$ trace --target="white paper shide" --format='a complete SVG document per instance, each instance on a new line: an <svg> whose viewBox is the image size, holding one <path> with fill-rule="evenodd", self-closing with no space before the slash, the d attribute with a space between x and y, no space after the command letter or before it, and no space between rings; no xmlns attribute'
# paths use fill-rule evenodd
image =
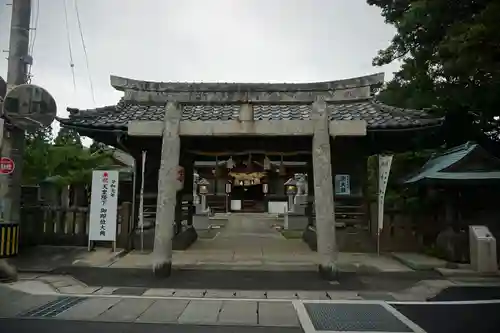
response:
<svg viewBox="0 0 500 333"><path fill-rule="evenodd" d="M93 171L92 184L90 215L89 240L94 241L116 241L117 221L118 197L118 193L119 171Z"/></svg>

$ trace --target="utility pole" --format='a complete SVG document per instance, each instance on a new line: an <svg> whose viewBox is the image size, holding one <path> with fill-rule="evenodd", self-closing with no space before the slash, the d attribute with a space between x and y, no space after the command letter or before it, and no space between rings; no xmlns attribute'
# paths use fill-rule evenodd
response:
<svg viewBox="0 0 500 333"><path fill-rule="evenodd" d="M3 134L1 150L2 157L9 157L14 161L15 167L14 172L9 175L0 175L0 225L19 225L20 221L20 208L23 154L24 150L25 138L24 130L13 126L6 119ZM29 42L31 10L31 0L13 0L12 7L11 27L10 36L7 79L8 89L28 82L28 66L32 64L32 59L29 53ZM17 278L16 269L9 265L6 259L2 258L0 261L0 279L8 279L12 280ZM11 237L14 229L19 234L19 227L9 230ZM12 240L9 240L8 244L12 245Z"/></svg>

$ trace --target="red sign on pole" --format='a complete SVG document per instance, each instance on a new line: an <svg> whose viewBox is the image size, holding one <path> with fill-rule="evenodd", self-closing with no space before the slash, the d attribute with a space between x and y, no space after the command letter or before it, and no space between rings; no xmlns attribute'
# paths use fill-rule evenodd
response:
<svg viewBox="0 0 500 333"><path fill-rule="evenodd" d="M1 157L0 160L0 174L10 174L14 171L15 167L14 161L10 158L6 157Z"/></svg>

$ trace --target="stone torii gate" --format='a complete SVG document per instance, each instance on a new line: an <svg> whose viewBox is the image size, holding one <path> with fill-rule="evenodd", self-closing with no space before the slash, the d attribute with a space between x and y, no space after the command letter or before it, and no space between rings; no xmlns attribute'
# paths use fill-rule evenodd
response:
<svg viewBox="0 0 500 333"><path fill-rule="evenodd" d="M62 125L76 129L79 133L106 144L126 149L137 158L142 150L147 149L153 153L155 164L149 168L158 168L157 210L153 253L155 274L168 277L172 268L172 241L174 220L182 203L177 176L178 165L186 167L186 176L190 177L191 157L209 150L208 142L224 146L223 151L254 150L278 153L284 149L312 161L312 168L308 172L308 197L314 198L316 238L320 261L319 270L323 276L330 279L336 276L337 247L335 233L334 193L332 163L336 166L342 162L361 163L363 157L378 152L372 141L379 140L384 148L396 150L411 149L411 144L404 144L414 129L422 133L431 132L442 123L442 119L431 117L421 110L404 110L381 104L374 100L374 91L384 83L383 73L343 80L309 83L207 83L151 82L111 76L111 85L125 94L118 104L91 110L68 109L71 116L67 119L58 119ZM337 149L342 150L345 143L361 147L361 151L351 156L342 155ZM284 147L293 143L297 147ZM159 146L161 140L161 157Z"/></svg>
<svg viewBox="0 0 500 333"><path fill-rule="evenodd" d="M284 126L278 122L274 124L266 124L255 121L251 104L241 104L239 119L246 125L241 127L239 122L230 124L224 127L214 126L209 135L281 135L285 136L298 135L311 135L313 139L311 148L313 160L314 184L316 215L316 223L318 242L318 252L320 257L319 270L322 276L330 279L336 277L336 265L337 253L335 231L334 192L331 165L331 159L330 138L343 135L352 136L366 136L366 124L365 120L341 121L330 121L327 105L323 99L313 103L311 119L306 121L301 120L301 134L297 125L293 126ZM176 169L179 163L180 151L180 135L182 131L195 132L196 128L181 128L181 111L176 102L167 102L166 110L163 125L161 162L159 172L158 193L155 238L153 271L158 275L167 276L171 273L172 261L172 242L177 190Z"/></svg>

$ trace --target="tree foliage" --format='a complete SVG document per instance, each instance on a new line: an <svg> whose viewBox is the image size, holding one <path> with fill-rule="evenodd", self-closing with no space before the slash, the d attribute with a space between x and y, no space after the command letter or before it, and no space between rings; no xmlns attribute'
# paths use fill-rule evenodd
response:
<svg viewBox="0 0 500 333"><path fill-rule="evenodd" d="M53 143L57 146L74 145L79 147L83 147L80 135L74 130L69 128L61 127Z"/></svg>
<svg viewBox="0 0 500 333"><path fill-rule="evenodd" d="M446 146L451 147L469 140L475 140L500 156L500 151L492 141L498 141L500 127L497 120L500 115L500 67L499 63L500 55L500 0L367 0L368 4L379 7L386 22L396 27L396 33L387 48L379 51L373 62L377 66L388 64L396 60L401 62L401 67L394 77L376 97L384 103L405 108L418 109L427 108L446 119L442 131ZM417 197L417 193L411 193L412 189L403 189L396 184L399 178L419 168L431 155L432 151L418 151L395 155L385 201L390 205L399 208ZM376 170L375 166L376 160L371 160L371 171Z"/></svg>
<svg viewBox="0 0 500 333"><path fill-rule="evenodd" d="M380 51L374 61L374 65L384 65L396 60L402 61L402 67L380 95L380 100L391 101L402 107L435 109L447 116L447 138L449 145L454 145L470 139L476 139L478 133L488 134L490 138L497 138L499 125L495 118L500 115L500 93L500 67L498 62L500 58L500 18L500 0L367 0L368 4L381 8L384 19L396 28L396 34L387 48Z"/></svg>
<svg viewBox="0 0 500 333"><path fill-rule="evenodd" d="M23 184L37 184L50 174L50 167L48 161L49 161L50 149L52 138L52 128L50 127L41 128L35 131L30 132L26 132L25 139L25 147L23 159L22 175L23 179Z"/></svg>
<svg viewBox="0 0 500 333"><path fill-rule="evenodd" d="M103 145L94 142L94 149L87 148L82 145L81 139L76 131L62 127L53 143L52 141L51 128L47 127L26 135L26 146L24 155L23 176L23 180L24 184L37 184L49 178L51 178L60 185L65 185L91 182L92 169L112 164L111 154L105 150ZM96 145L100 149L95 149Z"/></svg>

